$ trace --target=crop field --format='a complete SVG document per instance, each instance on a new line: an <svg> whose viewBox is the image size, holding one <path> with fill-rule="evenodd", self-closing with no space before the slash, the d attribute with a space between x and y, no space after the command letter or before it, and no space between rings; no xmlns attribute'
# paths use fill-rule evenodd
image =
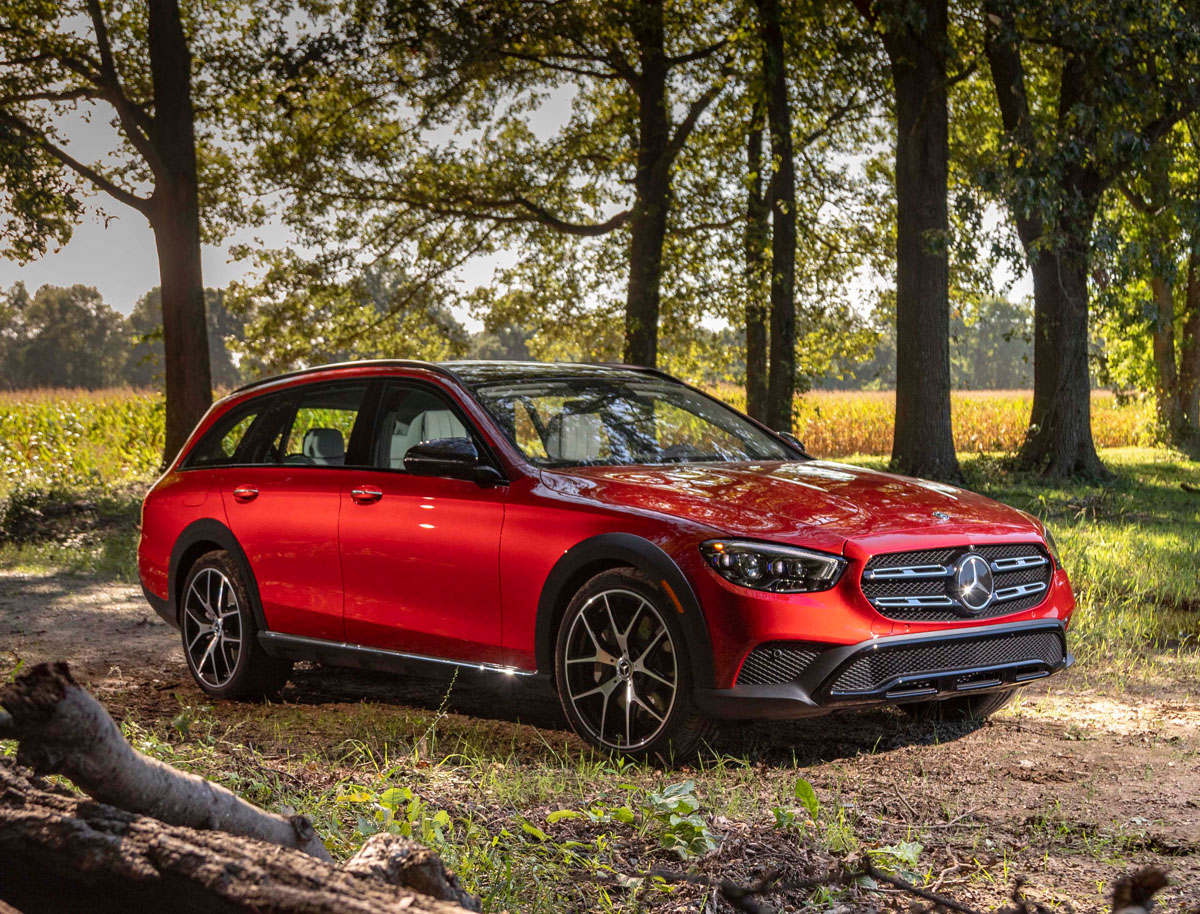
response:
<svg viewBox="0 0 1200 914"><path fill-rule="evenodd" d="M30 488L80 490L105 489L130 480L142 482L152 477L161 459L163 404L158 394L124 389L90 392L55 390L0 393L0 497L9 490ZM815 391L797 397L795 432L815 456L887 455L891 449L894 396L891 392L847 392ZM1020 446L1029 414L1031 394L1026 391L956 392L951 399L956 447L962 453L1013 452ZM1153 405L1148 401L1120 402L1109 392L1093 394L1093 429L1097 444L1101 448L1146 445L1153 441ZM740 408L744 403L744 391L728 384L714 389L715 395Z"/></svg>

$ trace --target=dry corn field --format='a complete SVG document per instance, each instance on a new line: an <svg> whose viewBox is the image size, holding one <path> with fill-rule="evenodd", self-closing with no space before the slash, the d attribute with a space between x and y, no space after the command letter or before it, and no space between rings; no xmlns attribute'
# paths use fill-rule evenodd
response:
<svg viewBox="0 0 1200 914"><path fill-rule="evenodd" d="M895 403L894 391L813 391L796 396L795 432L814 456L837 457L852 455L886 455L891 453ZM955 391L952 395L952 418L956 448L960 452L1015 452L1022 443L1029 418L1032 395L1031 391ZM1098 448L1150 445L1154 439L1154 409L1150 398L1120 401L1109 391L1095 391L1092 396L1092 428ZM743 389L732 385L721 385L712 392L731 404L743 409L745 400Z"/></svg>
<svg viewBox="0 0 1200 914"><path fill-rule="evenodd" d="M161 451L163 414L160 394L116 388L103 391L40 390L0 393L0 496L6 488L29 486L83 488L153 475ZM816 456L885 455L891 451L895 393L888 391L816 391L797 396L795 432ZM951 395L955 440L959 452L1014 452L1022 441L1029 415L1031 395L1028 391L961 391ZM1093 429L1098 447L1144 446L1153 442L1153 404L1147 399L1119 403L1112 393L1100 391L1093 393ZM741 409L744 405L744 389L733 385L718 385L712 393Z"/></svg>

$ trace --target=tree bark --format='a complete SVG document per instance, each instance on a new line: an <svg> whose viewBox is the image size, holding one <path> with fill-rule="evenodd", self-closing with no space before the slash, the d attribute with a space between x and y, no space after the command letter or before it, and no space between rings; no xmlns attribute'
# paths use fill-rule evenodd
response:
<svg viewBox="0 0 1200 914"><path fill-rule="evenodd" d="M154 231L159 262L163 325L166 419L163 464L170 463L211 404L211 382L201 261L198 178L190 72L191 62L177 0L149 0L148 40L155 109L151 138L162 164L150 203L150 222Z"/></svg>
<svg viewBox="0 0 1200 914"><path fill-rule="evenodd" d="M40 789L18 773L10 759L0 759L0 899L25 914L57 914L64 911L110 914L161 910L179 914L235 912L262 914L385 914L416 911L449 914L466 910L452 901L440 900L388 882L385 874L357 868L347 872L299 851L233 835L166 824L101 803Z"/></svg>
<svg viewBox="0 0 1200 914"><path fill-rule="evenodd" d="M769 185L769 201L772 231L770 283L770 354L766 422L777 430L792 433L795 386L795 280L796 210L793 140L780 0L757 0L763 60L763 73L772 160L772 174Z"/></svg>
<svg viewBox="0 0 1200 914"><path fill-rule="evenodd" d="M769 229L769 205L762 191L763 163L762 151L763 135L761 106L756 103L747 138L747 165L748 175L745 247L747 297L745 310L747 414L760 421L767 422L768 366L768 329L769 309L762 296L764 272L768 266L767 249Z"/></svg>
<svg viewBox="0 0 1200 914"><path fill-rule="evenodd" d="M1183 411L1176 357L1174 322L1174 283L1164 275L1154 275L1152 279L1152 288L1155 302L1155 320L1152 335L1153 356L1156 368L1155 392L1157 416L1163 434L1169 442L1176 443L1181 439L1184 428Z"/></svg>
<svg viewBox="0 0 1200 914"><path fill-rule="evenodd" d="M1034 292L1034 392L1029 429L1018 459L1027 469L1039 468L1050 477L1106 478L1110 475L1097 456L1091 430L1091 403L1087 353L1088 335L1088 281L1092 227L1103 184L1097 174L1078 166L1064 176L1063 201L1055 213L1045 215L1016 197L1007 202L1032 273ZM1015 30L1007 10L993 15L1003 28L989 27L984 46L1004 129L1016 142L1010 157L1010 167L1016 167L1017 149L1032 149L1035 143L1022 58L1013 38ZM1064 65L1060 79L1059 131L1063 133L1069 120L1071 103L1083 92L1081 62L1073 58ZM1054 245L1046 245L1046 220L1052 220Z"/></svg>
<svg viewBox="0 0 1200 914"><path fill-rule="evenodd" d="M0 735L19 739L17 761L40 774L63 774L97 800L171 824L202 829L214 829L300 850L325 861L331 858L308 820L301 816L286 818L257 808L225 788L193 774L182 772L136 751L122 736L115 722L100 703L74 682L66 663L38 664L0 693L0 702L8 712L0 722Z"/></svg>
<svg viewBox="0 0 1200 914"><path fill-rule="evenodd" d="M919 0L921 21L908 20L885 31L884 41L891 65L895 93L897 126L896 165L897 229L897 364L895 433L891 465L902 473L957 481L962 478L954 447L950 405L948 227L947 193L949 160L946 63L948 12L946 0Z"/></svg>
<svg viewBox="0 0 1200 914"><path fill-rule="evenodd" d="M1195 436L1200 422L1200 232L1195 232L1192 237L1188 260L1187 283L1180 350L1180 382L1181 406L1186 424L1192 436Z"/></svg>
<svg viewBox="0 0 1200 914"><path fill-rule="evenodd" d="M635 203L630 221L631 226L629 276L627 291L624 359L626 363L653 367L657 365L658 328L663 251L670 200L670 119L667 101L667 79L669 67L665 46L662 0L649 0L636 6L631 17L631 25L641 64L638 84L639 130L635 179Z"/></svg>

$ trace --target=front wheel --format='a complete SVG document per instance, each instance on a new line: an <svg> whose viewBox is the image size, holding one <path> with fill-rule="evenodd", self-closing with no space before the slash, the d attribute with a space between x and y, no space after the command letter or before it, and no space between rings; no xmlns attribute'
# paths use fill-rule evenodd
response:
<svg viewBox="0 0 1200 914"><path fill-rule="evenodd" d="M227 699L255 699L277 693L287 681L293 664L267 656L259 644L249 591L233 558L225 551L213 551L202 556L190 569L184 586L180 625L186 661L195 681L210 696Z"/></svg>
<svg viewBox="0 0 1200 914"><path fill-rule="evenodd" d="M937 722L963 722L984 720L1004 707L1013 699L1016 693L1015 687L980 694L959 696L947 699L919 702L901 705L905 712L916 719Z"/></svg>
<svg viewBox="0 0 1200 914"><path fill-rule="evenodd" d="M692 678L682 627L666 606L662 592L645 576L633 569L617 569L600 573L588 581L570 602L559 627L556 643L556 685L565 712L574 730L598 748L639 756L688 756L712 733L713 724L695 708L692 697Z"/></svg>

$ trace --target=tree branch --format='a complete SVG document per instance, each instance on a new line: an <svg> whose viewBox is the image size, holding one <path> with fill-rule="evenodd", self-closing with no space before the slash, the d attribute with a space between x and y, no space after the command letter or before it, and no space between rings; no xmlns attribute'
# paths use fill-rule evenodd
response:
<svg viewBox="0 0 1200 914"><path fill-rule="evenodd" d="M689 107L687 114L676 130L668 143L665 158L668 165L673 162L686 143L703 113L717 97L724 88L724 80L719 80L709 86Z"/></svg>
<svg viewBox="0 0 1200 914"><path fill-rule="evenodd" d="M4 124L24 135L32 142L40 146L50 155L101 190L120 202L133 208L149 218L150 208L150 201L121 187L93 168L84 164L53 143L42 133L8 112L0 111L0 124Z"/></svg>
<svg viewBox="0 0 1200 914"><path fill-rule="evenodd" d="M105 97L114 107L123 128L131 143L146 160L156 177L161 177L165 170L162 160L149 137L153 125L151 119L128 99L124 92L115 66L108 32L99 0L88 0L87 5L96 34L100 58L101 85L105 90Z"/></svg>

